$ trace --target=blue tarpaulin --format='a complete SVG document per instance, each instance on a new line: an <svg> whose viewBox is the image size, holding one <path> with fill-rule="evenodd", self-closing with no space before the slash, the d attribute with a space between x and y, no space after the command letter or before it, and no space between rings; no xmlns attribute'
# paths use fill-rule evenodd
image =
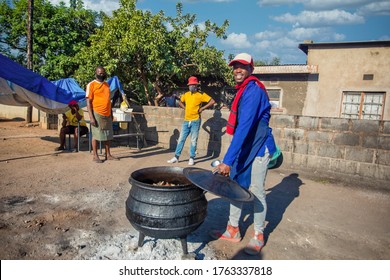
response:
<svg viewBox="0 0 390 280"><path fill-rule="evenodd" d="M86 103L85 99L86 93L78 84L75 79L71 78L61 79L53 82L13 61L0 53L0 104L16 106L32 106L38 109L51 114L60 114L69 109L67 105L72 100L79 101L80 107L84 107ZM118 78L115 75L106 81L110 84L111 98L118 89L123 95L123 89Z"/></svg>

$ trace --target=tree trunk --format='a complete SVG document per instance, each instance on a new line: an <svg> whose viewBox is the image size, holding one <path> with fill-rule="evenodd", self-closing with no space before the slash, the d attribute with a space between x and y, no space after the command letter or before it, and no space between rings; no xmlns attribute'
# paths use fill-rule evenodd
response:
<svg viewBox="0 0 390 280"><path fill-rule="evenodd" d="M148 104L149 106L153 105L151 103L150 96L148 88L148 83L144 73L143 72L141 73L142 81L144 89Z"/></svg>
<svg viewBox="0 0 390 280"><path fill-rule="evenodd" d="M161 89L158 85L158 79L157 77L155 84L154 82L153 86L155 89L157 93L157 95L154 99L154 104L155 106L159 106L159 102L164 96L164 94Z"/></svg>
<svg viewBox="0 0 390 280"><path fill-rule="evenodd" d="M139 74L140 72L142 82L144 89L148 104L150 106L152 105L150 100L150 96L148 88L148 82L146 76L144 72L141 63L140 65L140 60L137 60L138 70Z"/></svg>

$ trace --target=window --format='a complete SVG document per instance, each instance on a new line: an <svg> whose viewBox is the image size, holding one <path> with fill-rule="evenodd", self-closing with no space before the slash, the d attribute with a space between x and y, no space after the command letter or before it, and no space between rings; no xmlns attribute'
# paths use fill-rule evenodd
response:
<svg viewBox="0 0 390 280"><path fill-rule="evenodd" d="M364 74L363 76L363 80L373 80L374 79L374 75L372 74Z"/></svg>
<svg viewBox="0 0 390 280"><path fill-rule="evenodd" d="M270 101L272 108L280 108L281 106L281 89L267 89L268 94L270 99Z"/></svg>
<svg viewBox="0 0 390 280"><path fill-rule="evenodd" d="M341 117L345 118L358 119L378 120L382 120L384 108L385 92L369 92L347 91L343 93L343 97Z"/></svg>

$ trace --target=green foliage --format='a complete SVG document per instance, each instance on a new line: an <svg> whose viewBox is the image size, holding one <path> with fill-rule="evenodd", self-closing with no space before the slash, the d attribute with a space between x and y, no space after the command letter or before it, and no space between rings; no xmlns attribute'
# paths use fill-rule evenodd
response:
<svg viewBox="0 0 390 280"><path fill-rule="evenodd" d="M257 66L268 66L266 65L273 66L280 65L280 58L276 57L273 57L271 61L263 60L265 61L261 60L254 61L254 65Z"/></svg>
<svg viewBox="0 0 390 280"><path fill-rule="evenodd" d="M176 4L176 17L167 17L162 10L154 15L149 11L138 10L136 6L137 0L120 0L120 8L110 16L103 13L98 14L83 8L82 0L71 0L69 8L62 2L54 7L48 0L34 0L33 32L33 70L51 80L67 77L74 77L83 88L94 78L95 69L99 65L104 66L110 76L118 76L126 92L143 104L155 104L157 98L169 93L171 89L185 82L189 76L195 75L202 79L208 78L207 82L231 80L231 69L227 67L223 52L208 44L207 39L211 35L217 38L226 38L225 32L229 24L226 20L220 27L209 21L196 25L196 15L183 13L183 7L181 3ZM0 51L21 64L26 66L27 20L27 0L14 0L15 5L12 9L6 5L4 0L0 0Z"/></svg>
<svg viewBox="0 0 390 280"><path fill-rule="evenodd" d="M78 67L78 62L74 57L87 43L90 35L95 32L99 18L97 13L83 8L82 1L74 1L74 5L71 8L67 7L62 3L58 6L53 6L48 0L35 0L33 14L33 69L50 80L54 80L72 76ZM2 27L0 35L0 45L1 51L12 59L26 66L27 38L27 14L28 0L16 0L14 8L8 7L3 1L0 6L0 23Z"/></svg>
<svg viewBox="0 0 390 280"><path fill-rule="evenodd" d="M148 11L136 10L136 0L121 0L119 9L113 12L113 17L103 17L103 27L90 37L90 46L84 47L76 58L84 65L78 69L76 77L84 83L93 78L94 70L97 65L102 64L111 75L117 75L122 82L126 91L136 91L141 100L145 100L151 105L156 96L165 94L179 82L185 81L190 75L211 76L222 80L228 70L222 51L218 51L215 47L208 46L206 40L210 33L219 38L225 37L225 31L228 25L227 21L220 27L208 21L202 27L195 25L196 16L188 14L182 15L182 4L177 4L177 17L167 17L162 10L155 15ZM146 98L142 98L143 93Z"/></svg>

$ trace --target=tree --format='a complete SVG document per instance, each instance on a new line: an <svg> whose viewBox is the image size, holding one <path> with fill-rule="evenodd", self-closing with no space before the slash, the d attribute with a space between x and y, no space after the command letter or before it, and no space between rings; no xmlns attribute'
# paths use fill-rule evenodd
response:
<svg viewBox="0 0 390 280"><path fill-rule="evenodd" d="M266 66L268 65L273 66L280 65L280 58L276 57L274 57L270 60L272 61L263 60L265 61L261 60L254 61L254 65L257 66Z"/></svg>
<svg viewBox="0 0 390 280"><path fill-rule="evenodd" d="M97 13L83 8L83 2L80 0L72 0L72 6L67 8L63 2L58 6L53 6L48 0L34 0L34 30L33 47L34 51L33 58L33 69L40 74L51 80L72 76L79 65L74 57L81 48L87 44L89 36L98 28L99 16ZM0 4L0 25L2 28L0 34L0 51L21 64L26 66L27 50L27 0L15 0L14 7L10 7L2 0Z"/></svg>
<svg viewBox="0 0 390 280"><path fill-rule="evenodd" d="M208 77L217 82L225 82L230 72L223 57L223 52L208 44L207 39L211 34L218 38L225 38L225 32L228 25L228 20L220 26L208 21L201 25L196 25L196 16L182 13L182 4L178 3L176 7L177 13L176 17L168 17L161 11L156 14L136 9L137 0L120 0L120 8L110 16L84 9L82 0L71 0L68 8L62 1L58 6L54 6L47 0L35 0L34 11L33 68L40 74L51 80L67 77L74 77L83 86L93 78L96 66L103 65L110 74L118 76L127 92L134 91L141 104L156 104L158 99L168 93L170 89L185 81L191 75L196 75L200 78ZM4 0L0 0L0 51L21 64L26 66L27 10L27 0L15 0L12 8L7 6Z"/></svg>
<svg viewBox="0 0 390 280"><path fill-rule="evenodd" d="M205 22L204 29L194 24L196 19L195 15L182 14L182 4L178 3L176 7L177 11L176 17L167 17L162 10L154 15L150 12L136 9L136 0L121 0L119 9L113 12L113 17L103 16L103 24L96 34L90 35L90 46L84 47L77 57L78 61L82 62L77 72L77 78L84 83L91 79L96 65L103 65L111 75L117 75L124 85L126 90L137 90L139 100L144 104L156 104L156 100L167 93L170 88L176 86L178 82L187 79L189 75L212 76L218 79L224 79L228 69L223 58L223 52L207 44L206 40L210 33L219 38L225 37L225 31L228 25L227 21L220 27L209 21Z"/></svg>

